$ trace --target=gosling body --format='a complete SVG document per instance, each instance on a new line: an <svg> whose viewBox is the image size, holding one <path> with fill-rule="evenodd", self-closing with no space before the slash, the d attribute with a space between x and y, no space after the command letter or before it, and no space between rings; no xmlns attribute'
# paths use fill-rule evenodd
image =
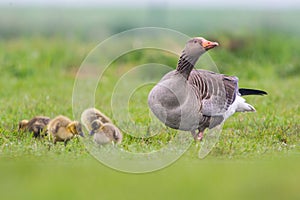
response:
<svg viewBox="0 0 300 200"><path fill-rule="evenodd" d="M39 137L42 135L47 135L47 133L46 129L49 122L50 122L50 118L45 116L37 116L29 120L21 120L19 123L19 131L27 131L34 134L32 135L35 137Z"/></svg>
<svg viewBox="0 0 300 200"><path fill-rule="evenodd" d="M100 145L108 144L109 143L120 144L122 140L123 136L120 130L114 125L110 123L106 123L104 124L99 121L100 126L98 129L92 130L90 134L93 136L94 142Z"/></svg>
<svg viewBox="0 0 300 200"><path fill-rule="evenodd" d="M65 147L67 143L67 142L73 138L75 136L79 135L83 137L84 136L82 130L81 124L77 121L72 121L68 118L64 116L60 115L50 121L47 129L50 135L49 136L51 135L53 140L53 143L56 144L56 142L64 142Z"/></svg>
<svg viewBox="0 0 300 200"><path fill-rule="evenodd" d="M101 121L103 123L111 123L112 125L112 120L100 111L98 109L94 108L89 108L85 110L84 110L81 116L81 121L86 128L87 130L91 131L91 130L99 128L100 125L99 124L97 121Z"/></svg>

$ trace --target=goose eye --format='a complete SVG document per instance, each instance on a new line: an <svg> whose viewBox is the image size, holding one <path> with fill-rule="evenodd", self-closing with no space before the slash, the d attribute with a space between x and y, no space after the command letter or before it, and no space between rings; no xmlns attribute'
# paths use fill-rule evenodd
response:
<svg viewBox="0 0 300 200"><path fill-rule="evenodd" d="M197 43L196 39L195 41L194 39L194 43Z"/></svg>

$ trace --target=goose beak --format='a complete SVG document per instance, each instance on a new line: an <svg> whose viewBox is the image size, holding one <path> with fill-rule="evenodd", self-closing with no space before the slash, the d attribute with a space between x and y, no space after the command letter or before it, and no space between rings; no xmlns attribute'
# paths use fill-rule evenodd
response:
<svg viewBox="0 0 300 200"><path fill-rule="evenodd" d="M204 39L202 41L202 47L206 50L212 49L213 48L217 46L218 46L220 45L216 42L212 42Z"/></svg>

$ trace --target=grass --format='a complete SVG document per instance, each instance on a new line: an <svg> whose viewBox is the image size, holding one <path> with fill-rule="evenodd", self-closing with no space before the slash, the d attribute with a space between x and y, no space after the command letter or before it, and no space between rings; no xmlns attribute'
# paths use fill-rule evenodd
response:
<svg viewBox="0 0 300 200"><path fill-rule="evenodd" d="M299 90L300 60L297 52L300 52L300 42L296 34L283 31L263 29L252 35L247 33L239 34L228 32L211 33L211 37L217 39L221 46L209 52L221 72L240 77L240 87L258 88L268 91L268 96L260 97L246 97L247 101L257 109L257 113L239 113L227 120L223 128L219 141L204 161L197 158L199 147L194 142L184 156L172 165L154 173L135 175L115 171L100 164L91 156L80 139L71 140L65 148L62 143L48 149L50 143L45 139L33 139L29 133L18 133L17 126L19 120L39 115L54 117L60 114L73 118L72 93L77 70L90 50L96 45L94 41L87 40L79 36L67 40L64 35L32 35L25 27L25 37L20 36L21 28L12 38L0 31L5 39L0 39L0 111L0 189L2 197L6 199L16 199L65 198L76 199L101 197L105 199L154 199L165 198L180 199L184 198L193 199L283 199L299 199L298 187L300 159L300 124ZM142 63L159 63L175 67L178 58L171 54L149 49L129 53L118 58L105 73L104 87L99 85L96 91L96 105L111 117L110 98L115 85L122 75ZM157 150L177 134L159 125L155 132L168 131L172 134L161 134L148 138L138 139L126 134L120 148L135 152ZM129 115L140 125L149 125L148 112L145 101L151 85L139 88L131 97L129 103ZM121 121L113 120L121 125L130 125L127 120ZM82 80L88 81L90 75L86 73ZM147 75L155 77L159 75L149 71ZM139 134L144 135L148 132L143 129Z"/></svg>

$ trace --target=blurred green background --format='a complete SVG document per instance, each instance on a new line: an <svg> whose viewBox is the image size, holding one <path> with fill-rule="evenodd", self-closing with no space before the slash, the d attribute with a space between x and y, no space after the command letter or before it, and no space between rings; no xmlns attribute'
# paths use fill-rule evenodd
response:
<svg viewBox="0 0 300 200"><path fill-rule="evenodd" d="M156 2L138 6L133 3L82 6L69 2L64 4L20 3L13 2L1 2L0 13L0 152L0 191L2 199L51 199L58 198L81 199L300 199L299 185L300 175L300 110L299 106L300 46L299 6L290 8L278 6L274 8L276 2L268 1L263 7L249 6L202 5L198 3L188 5ZM190 36L203 36L209 39L218 41L221 45L209 53L222 73L239 76L241 86L259 88L268 91L269 95L265 97L250 97L246 99L256 107L258 112L254 114L236 114L226 122L219 142L207 158L201 160L197 158L197 148L194 143L186 154L172 165L159 171L146 174L127 174L113 170L101 164L88 153L80 140L74 140L65 148L61 144L49 150L47 141L34 139L27 133L17 133L17 125L19 120L39 115L54 117L60 113L72 118L72 90L77 70L89 52L100 42L112 35L132 28L154 26L174 29ZM132 53L117 60L113 65L126 67L149 61L166 64L176 67L177 58L146 50L144 53ZM125 136L123 147L128 149L132 144L145 147L158 141L133 141ZM113 83L115 75L111 72L108 81ZM103 100L110 99L104 93ZM109 108L101 107L109 114ZM168 140L162 137L155 140Z"/></svg>

